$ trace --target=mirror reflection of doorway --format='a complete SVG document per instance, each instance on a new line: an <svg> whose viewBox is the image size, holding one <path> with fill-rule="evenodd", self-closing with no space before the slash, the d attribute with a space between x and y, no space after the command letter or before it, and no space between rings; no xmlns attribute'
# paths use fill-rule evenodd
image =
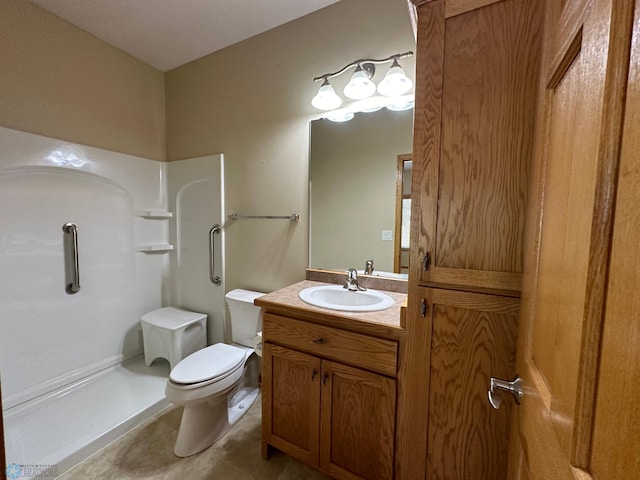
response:
<svg viewBox="0 0 640 480"><path fill-rule="evenodd" d="M411 205L412 160L412 154L402 154L397 156L396 183L395 235L394 244L394 273L409 273L409 249L410 227Z"/></svg>

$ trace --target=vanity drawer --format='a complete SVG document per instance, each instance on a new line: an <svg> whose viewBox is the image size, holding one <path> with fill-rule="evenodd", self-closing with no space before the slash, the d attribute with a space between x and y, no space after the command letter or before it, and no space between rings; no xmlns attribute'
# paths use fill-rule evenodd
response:
<svg viewBox="0 0 640 480"><path fill-rule="evenodd" d="M263 320L263 340L289 347L325 358L389 375L396 377L398 342L390 340L382 339L348 331L266 313Z"/></svg>

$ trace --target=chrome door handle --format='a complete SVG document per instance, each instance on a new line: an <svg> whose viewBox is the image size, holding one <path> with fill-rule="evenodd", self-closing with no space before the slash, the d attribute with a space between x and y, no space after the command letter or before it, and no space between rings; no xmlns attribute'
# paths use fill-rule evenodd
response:
<svg viewBox="0 0 640 480"><path fill-rule="evenodd" d="M496 410L500 408L502 401L502 392L510 393L514 398L517 404L519 404L523 395L523 391L521 387L521 380L517 375L511 382L491 377L490 380L490 387L488 394L489 401L492 407Z"/></svg>
<svg viewBox="0 0 640 480"><path fill-rule="evenodd" d="M215 224L209 231L209 261L210 259L209 268L209 272L210 280L215 286L220 286L222 282L220 276L215 276L215 262L214 258L215 254L215 248L214 235L220 233L221 227L219 224Z"/></svg>

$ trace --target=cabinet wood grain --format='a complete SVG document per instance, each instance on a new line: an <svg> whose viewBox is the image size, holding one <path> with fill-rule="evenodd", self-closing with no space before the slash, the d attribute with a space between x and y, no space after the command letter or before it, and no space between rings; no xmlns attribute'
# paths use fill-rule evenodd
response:
<svg viewBox="0 0 640 480"><path fill-rule="evenodd" d="M414 214L420 235L414 236L413 252L430 253L431 261L428 270L419 269L420 281L512 290L519 290L522 267L522 245L528 188L530 158L532 153L538 62L533 54L539 41L540 14L526 0L497 2L465 12L444 20L444 42L438 28L429 32L425 41L442 46L439 53L429 45L430 56L425 61L436 64L428 67L436 77L417 87L425 89L417 99L421 104L416 110L414 157L423 163L419 183L413 186L419 201L415 203ZM439 9L436 5L427 4L420 9ZM419 265L422 259L413 255L412 262ZM433 16L427 12L427 22Z"/></svg>
<svg viewBox="0 0 640 480"><path fill-rule="evenodd" d="M323 375L327 375L328 380L322 389L321 465L323 469L338 478L361 478L369 480L391 480L393 476L396 388L395 380L334 362L323 361Z"/></svg>
<svg viewBox="0 0 640 480"><path fill-rule="evenodd" d="M374 337L273 314L267 309L263 314L264 361L263 366L263 430L262 441L263 457L268 457L270 447L274 447L338 479L353 480L392 480L394 475L397 387L396 377L398 342Z"/></svg>
<svg viewBox="0 0 640 480"><path fill-rule="evenodd" d="M264 341L273 342L294 348L330 359L339 360L345 363L394 376L396 375L397 365L398 346L397 342L324 326L271 314L265 312L264 317L263 337Z"/></svg>
<svg viewBox="0 0 640 480"><path fill-rule="evenodd" d="M509 432L509 401L498 411L492 410L486 397L490 376L512 380L524 255L523 245L538 98L543 8L536 0L413 0L418 12L414 136L410 268L406 324L407 334L400 360L396 479L505 479Z"/></svg>
<svg viewBox="0 0 640 480"><path fill-rule="evenodd" d="M267 443L286 451L295 458L310 465L317 466L319 461L319 428L320 400L320 359L300 352L265 343L264 348L263 383L263 457L268 457Z"/></svg>
<svg viewBox="0 0 640 480"><path fill-rule="evenodd" d="M515 348L517 332L517 299L460 292L439 292L434 290L431 317L433 333L431 346L427 473L427 479L486 480L503 480L506 475L511 400L506 398L499 411L492 409L486 397L490 376L511 380L514 376Z"/></svg>

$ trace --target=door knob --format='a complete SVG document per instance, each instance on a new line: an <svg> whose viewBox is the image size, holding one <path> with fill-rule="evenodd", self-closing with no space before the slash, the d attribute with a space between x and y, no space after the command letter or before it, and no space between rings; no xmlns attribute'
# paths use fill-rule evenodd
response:
<svg viewBox="0 0 640 480"><path fill-rule="evenodd" d="M489 401L492 407L496 410L500 408L502 401L502 392L510 393L514 398L518 405L523 395L523 391L521 387L521 380L517 375L511 382L491 377L490 380L490 387L488 394Z"/></svg>

